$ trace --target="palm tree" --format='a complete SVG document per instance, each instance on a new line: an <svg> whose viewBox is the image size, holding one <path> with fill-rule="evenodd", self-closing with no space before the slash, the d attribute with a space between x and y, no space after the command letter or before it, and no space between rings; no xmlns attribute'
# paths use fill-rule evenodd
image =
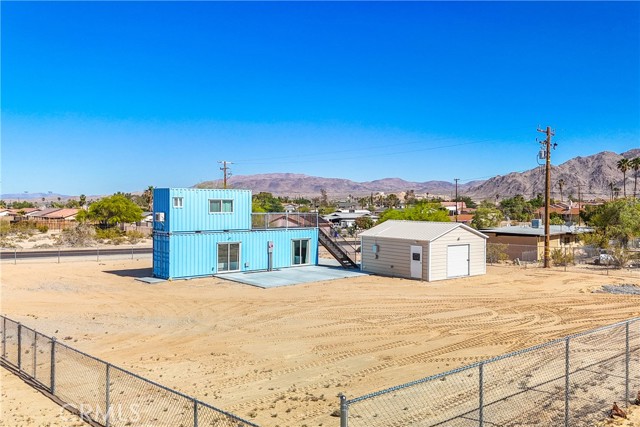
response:
<svg viewBox="0 0 640 427"><path fill-rule="evenodd" d="M609 187L611 191L611 195L610 200L613 201L614 191L614 184L615 183L611 182L609 183Z"/></svg>
<svg viewBox="0 0 640 427"><path fill-rule="evenodd" d="M148 187L143 193L143 198L147 206L148 211L152 211L153 209L153 197L154 187L152 186L148 186Z"/></svg>
<svg viewBox="0 0 640 427"><path fill-rule="evenodd" d="M629 161L630 168L635 171L634 178L634 198L636 198L636 194L638 177L638 172L640 169L640 157L637 157Z"/></svg>
<svg viewBox="0 0 640 427"><path fill-rule="evenodd" d="M561 202L563 202L563 191L564 185L565 183L563 179L560 179L557 184L559 188L561 197Z"/></svg>
<svg viewBox="0 0 640 427"><path fill-rule="evenodd" d="M623 174L623 194L626 199L626 173L629 169L630 167L630 163L629 159L623 158L617 162L617 167Z"/></svg>

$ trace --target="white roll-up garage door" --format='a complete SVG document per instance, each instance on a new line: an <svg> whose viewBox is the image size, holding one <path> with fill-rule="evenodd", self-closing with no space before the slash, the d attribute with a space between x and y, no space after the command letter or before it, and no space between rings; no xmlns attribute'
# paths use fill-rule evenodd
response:
<svg viewBox="0 0 640 427"><path fill-rule="evenodd" d="M464 276L469 276L470 245L453 245L447 247L447 276L448 278Z"/></svg>

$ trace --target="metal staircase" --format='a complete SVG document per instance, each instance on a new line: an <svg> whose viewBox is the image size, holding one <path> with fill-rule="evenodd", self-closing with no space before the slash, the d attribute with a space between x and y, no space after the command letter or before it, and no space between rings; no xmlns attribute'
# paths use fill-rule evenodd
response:
<svg viewBox="0 0 640 427"><path fill-rule="evenodd" d="M326 248L329 253L345 268L358 268L358 266L354 260L357 250L352 245L339 235L333 235L331 227L331 223L319 217L318 229L319 231L319 243Z"/></svg>

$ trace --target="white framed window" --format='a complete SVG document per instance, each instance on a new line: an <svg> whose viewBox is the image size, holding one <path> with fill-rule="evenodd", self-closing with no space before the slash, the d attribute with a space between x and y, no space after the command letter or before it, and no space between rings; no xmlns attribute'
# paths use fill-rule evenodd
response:
<svg viewBox="0 0 640 427"><path fill-rule="evenodd" d="M227 199L209 199L209 213L233 213L233 200Z"/></svg>
<svg viewBox="0 0 640 427"><path fill-rule="evenodd" d="M176 208L183 208L183 197L173 197L173 207Z"/></svg>

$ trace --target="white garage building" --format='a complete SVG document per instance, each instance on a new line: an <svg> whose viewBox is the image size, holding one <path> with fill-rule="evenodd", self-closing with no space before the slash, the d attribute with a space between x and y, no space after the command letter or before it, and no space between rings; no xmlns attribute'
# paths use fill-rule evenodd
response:
<svg viewBox="0 0 640 427"><path fill-rule="evenodd" d="M486 241L488 237L475 229L460 223L448 222L433 222L389 220L361 233L361 269L367 272L388 276L410 278L428 281L435 281L458 277L486 274Z"/></svg>

